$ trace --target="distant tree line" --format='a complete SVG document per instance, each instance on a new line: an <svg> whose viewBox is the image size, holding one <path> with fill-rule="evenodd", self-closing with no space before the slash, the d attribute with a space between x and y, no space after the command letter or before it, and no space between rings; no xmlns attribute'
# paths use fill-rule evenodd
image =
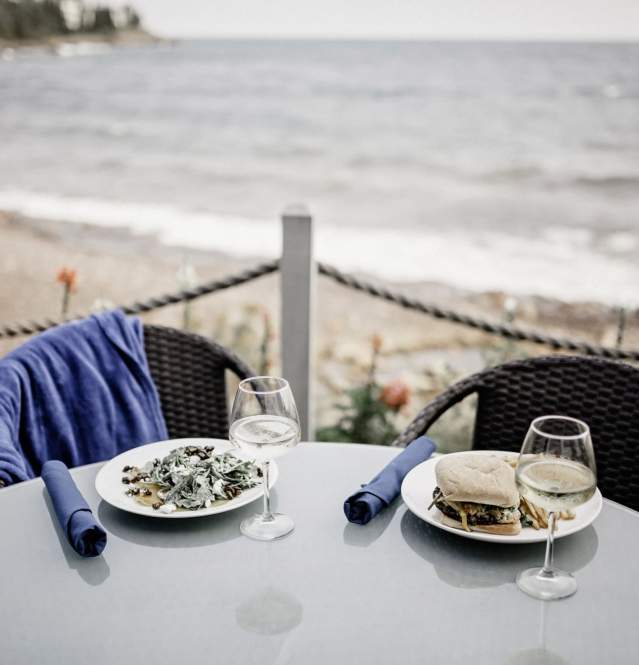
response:
<svg viewBox="0 0 639 665"><path fill-rule="evenodd" d="M134 29L140 27L140 17L132 7L129 6L115 10L103 5L87 5L81 0L0 0L0 39L18 40L25 39L40 39L53 36L89 33L98 33L107 34L123 29Z"/></svg>

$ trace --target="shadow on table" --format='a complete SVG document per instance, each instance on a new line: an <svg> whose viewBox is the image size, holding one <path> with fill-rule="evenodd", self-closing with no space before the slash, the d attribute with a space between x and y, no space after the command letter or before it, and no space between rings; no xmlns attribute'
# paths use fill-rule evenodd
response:
<svg viewBox="0 0 639 665"><path fill-rule="evenodd" d="M514 651L509 654L507 658L501 665L570 665L570 662L557 653L547 648L546 644L547 626L552 625L552 621L549 615L552 607L553 613L557 605L552 602L548 602L540 600L536 600L539 610L539 618L537 626L532 625L528 623L528 630L522 632L529 639L537 633L537 646L520 649ZM533 627L537 627L537 631L531 630Z"/></svg>
<svg viewBox="0 0 639 665"><path fill-rule="evenodd" d="M504 665L569 665L568 661L556 653L540 647L541 648L533 648L512 653L505 662Z"/></svg>
<svg viewBox="0 0 639 665"><path fill-rule="evenodd" d="M52 521L63 553L69 568L77 571L79 575L84 581L93 586L97 586L103 583L110 575L110 569L103 554L96 557L82 557L72 548L63 532L52 504L48 491L43 487L43 498Z"/></svg>
<svg viewBox="0 0 639 665"><path fill-rule="evenodd" d="M492 587L514 582L517 573L523 569L544 564L545 543L503 545L466 539L431 526L407 510L401 520L401 531L404 539L414 552L433 565L438 577L449 585L460 588ZM584 530L555 542L555 562L558 567L573 572L585 567L594 557L598 548L598 537L595 529L591 525Z"/></svg>
<svg viewBox="0 0 639 665"><path fill-rule="evenodd" d="M202 547L232 540L240 536L239 525L241 520L260 510L260 505L257 501L232 511L206 516L195 516L189 519L163 519L134 514L114 508L104 501L101 501L98 508L98 518L109 533L129 542L146 546L164 548L179 548ZM275 489L272 494L274 504L277 498Z"/></svg>
<svg viewBox="0 0 639 665"><path fill-rule="evenodd" d="M366 525L347 523L343 531L343 542L348 545L359 547L367 547L377 540L384 532L393 519L397 510L402 503L399 497L383 510Z"/></svg>

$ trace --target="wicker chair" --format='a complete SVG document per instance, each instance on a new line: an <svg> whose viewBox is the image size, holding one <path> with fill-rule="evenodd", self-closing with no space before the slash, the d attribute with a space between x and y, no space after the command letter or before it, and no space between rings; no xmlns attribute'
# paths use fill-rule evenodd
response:
<svg viewBox="0 0 639 665"><path fill-rule="evenodd" d="M443 413L469 395L477 393L478 402L474 428L473 448L518 451L532 419L542 415L568 415L584 420L591 428L598 469L598 486L606 497L639 511L639 369L625 363L589 357L551 356L512 362L477 373L455 384L428 404L393 444L403 446L424 433Z"/></svg>
<svg viewBox="0 0 639 665"><path fill-rule="evenodd" d="M151 373L159 393L161 405L170 438L197 437L228 438L228 409L225 370L230 370L242 380L255 374L242 360L229 350L200 336L175 329L156 325L144 325L144 344Z"/></svg>

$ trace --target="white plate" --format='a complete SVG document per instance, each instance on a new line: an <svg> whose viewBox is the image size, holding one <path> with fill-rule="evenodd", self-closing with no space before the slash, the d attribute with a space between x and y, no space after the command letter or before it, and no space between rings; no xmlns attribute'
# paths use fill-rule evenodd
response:
<svg viewBox="0 0 639 665"><path fill-rule="evenodd" d="M436 484L435 467L442 456L430 459L413 468L405 477L401 489L402 497L406 505L414 514L433 526L463 537L483 541L512 544L533 543L546 541L547 533L546 529L536 530L531 527L524 527L518 535L500 535L473 531L469 532L442 524L443 514L434 506L428 510ZM571 520L559 520L555 538L559 538L573 534L589 526L599 514L602 508L602 496L598 488L589 501L575 509L575 518ZM451 455L482 454L512 457L514 453L506 453L499 451L465 451Z"/></svg>
<svg viewBox="0 0 639 665"><path fill-rule="evenodd" d="M162 458L176 448L187 445L204 446L213 445L216 452L224 452L232 449L238 457L247 458L228 441L218 439L198 438L185 438L156 442L135 448L118 455L103 466L98 473L95 482L96 490L103 500L115 507L132 513L164 519L182 519L212 515L236 509L254 501L263 495L262 484L244 491L236 498L209 507L196 510L180 510L166 514L137 502L134 498L126 495L127 486L122 483L123 466L141 466L153 458ZM269 484L271 488L275 484L278 474L278 468L274 461L270 465Z"/></svg>

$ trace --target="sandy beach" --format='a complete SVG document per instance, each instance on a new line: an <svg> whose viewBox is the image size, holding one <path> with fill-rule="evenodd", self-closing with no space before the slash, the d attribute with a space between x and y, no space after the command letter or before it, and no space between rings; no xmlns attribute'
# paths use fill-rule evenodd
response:
<svg viewBox="0 0 639 665"><path fill-rule="evenodd" d="M0 318L3 324L60 316L63 289L55 279L62 266L78 270L77 292L71 295L70 313L83 313L100 306L129 303L176 290L186 282L178 274L188 264L191 280L204 281L234 273L260 260L240 260L211 252L201 252L162 245L153 237L94 226L29 219L8 213L1 213L0 224L3 251L0 255ZM317 352L317 420L320 425L335 421L334 403L344 398L344 390L364 382L371 356L371 337L376 334L383 338L378 377L381 384L399 378L410 386L413 398L398 417L398 427L406 423L429 399L457 378L495 362L522 355L537 355L550 352L542 347L510 343L461 326L435 320L349 290L322 277L318 281ZM233 289L203 297L191 305L188 313L190 329L232 347L257 369L263 359L258 351L266 333L270 335L268 357L272 371L278 371L279 317L279 279L276 273ZM595 303L566 303L531 297L518 299L516 322L547 331L606 344L614 343L616 331L616 312ZM504 317L505 293L472 294L436 284L424 283L396 286L407 293L441 305L498 320ZM184 325L185 308L178 304L144 315L144 320L179 327ZM635 320L628 320L626 346L639 346ZM451 425L461 429L451 445L457 448L468 435L467 424ZM19 339L0 340L0 353L5 353L23 341Z"/></svg>

